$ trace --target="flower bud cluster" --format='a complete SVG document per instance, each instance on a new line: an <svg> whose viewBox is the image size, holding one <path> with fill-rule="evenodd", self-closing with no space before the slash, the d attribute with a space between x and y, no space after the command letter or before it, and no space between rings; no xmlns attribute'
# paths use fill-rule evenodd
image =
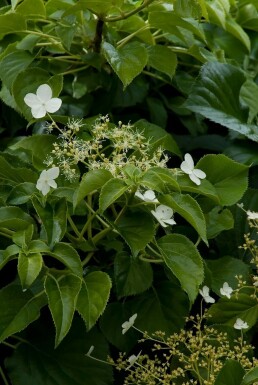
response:
<svg viewBox="0 0 258 385"><path fill-rule="evenodd" d="M120 122L116 125L110 124L109 119L106 115L97 119L90 132L91 136L83 140L79 134L83 125L81 121L73 119L69 120L65 129L59 129L60 133L58 142L54 143L54 147L51 156L46 159L46 164L50 167L53 163L57 165L68 180L73 180L76 174L76 165L80 163L84 164L88 170L104 169L110 171L113 177L124 178L123 169L127 164L134 165L142 171L145 171L154 166L165 167L169 157L164 153L161 147L154 149L151 148L150 140L146 139L144 135L129 124L125 125Z"/></svg>

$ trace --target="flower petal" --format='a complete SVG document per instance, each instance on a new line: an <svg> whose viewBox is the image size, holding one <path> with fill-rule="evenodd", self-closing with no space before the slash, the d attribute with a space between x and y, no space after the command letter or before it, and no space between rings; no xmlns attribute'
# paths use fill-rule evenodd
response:
<svg viewBox="0 0 258 385"><path fill-rule="evenodd" d="M45 108L46 106L46 111L50 113L53 113L59 110L62 104L62 100L59 98L54 98L50 99L47 103L46 101Z"/></svg>
<svg viewBox="0 0 258 385"><path fill-rule="evenodd" d="M24 101L26 104L27 105L32 108L32 107L36 106L40 106L41 104L37 96L35 95L37 94L29 93L25 95L24 100Z"/></svg>
<svg viewBox="0 0 258 385"><path fill-rule="evenodd" d="M202 179L206 178L206 172L205 174L202 170L198 169L194 169L193 171L194 175L195 175L199 178Z"/></svg>
<svg viewBox="0 0 258 385"><path fill-rule="evenodd" d="M47 178L52 179L56 179L59 175L59 171L60 173L59 167L53 167L51 168L47 170L46 171L45 169Z"/></svg>
<svg viewBox="0 0 258 385"><path fill-rule="evenodd" d="M57 183L53 180L48 180L47 184L51 187L53 188L57 188Z"/></svg>
<svg viewBox="0 0 258 385"><path fill-rule="evenodd" d="M153 190L147 190L143 195L145 201L151 201L149 202L156 200L156 196Z"/></svg>
<svg viewBox="0 0 258 385"><path fill-rule="evenodd" d="M44 106L42 105L37 105L36 107L36 105L32 107L31 112L33 117L37 119L44 117L46 114L46 110Z"/></svg>
<svg viewBox="0 0 258 385"><path fill-rule="evenodd" d="M185 161L183 161L180 166L180 169L187 174L191 174L193 170L193 166L192 168L188 166L190 165Z"/></svg>
<svg viewBox="0 0 258 385"><path fill-rule="evenodd" d="M186 153L184 157L185 161L188 165L190 169L193 169L194 167L194 162L192 156L188 153Z"/></svg>
<svg viewBox="0 0 258 385"><path fill-rule="evenodd" d="M135 194L135 196L142 200L144 200L144 198L143 194L142 194L138 191L136 191Z"/></svg>
<svg viewBox="0 0 258 385"><path fill-rule="evenodd" d="M47 195L47 194L50 190L50 185L49 187L48 183L42 183L41 192L44 196Z"/></svg>
<svg viewBox="0 0 258 385"><path fill-rule="evenodd" d="M197 185L200 185L201 183L200 179L193 173L189 175L189 177L192 181L193 182Z"/></svg>
<svg viewBox="0 0 258 385"><path fill-rule="evenodd" d="M176 223L174 219L166 219L168 220L163 220L164 223L172 225L175 225Z"/></svg>
<svg viewBox="0 0 258 385"><path fill-rule="evenodd" d="M158 217L160 219L165 220L170 219L173 215L173 210L169 207L165 205L159 205L156 209L155 211L157 215L156 218Z"/></svg>
<svg viewBox="0 0 258 385"><path fill-rule="evenodd" d="M44 84L39 86L36 92L36 94L40 101L42 101L44 103L48 102L52 97L52 91L51 87L47 84Z"/></svg>

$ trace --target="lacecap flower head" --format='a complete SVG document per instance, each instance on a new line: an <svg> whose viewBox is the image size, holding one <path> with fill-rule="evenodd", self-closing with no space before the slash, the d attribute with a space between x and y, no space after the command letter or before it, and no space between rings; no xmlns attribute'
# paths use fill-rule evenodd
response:
<svg viewBox="0 0 258 385"><path fill-rule="evenodd" d="M44 117L47 113L53 113L59 110L60 106L61 108L62 100L59 98L52 98L52 91L51 87L47 84L42 84L37 88L36 93L37 94L30 93L26 94L24 98L24 101L31 109L32 116L37 119L40 118Z"/></svg>

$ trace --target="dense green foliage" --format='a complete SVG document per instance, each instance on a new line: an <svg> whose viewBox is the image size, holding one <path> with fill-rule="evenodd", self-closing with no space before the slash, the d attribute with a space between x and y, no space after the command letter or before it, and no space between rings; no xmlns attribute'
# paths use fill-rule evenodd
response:
<svg viewBox="0 0 258 385"><path fill-rule="evenodd" d="M200 302L199 290L205 285L215 293L216 301L209 309L210 323L230 333L233 341L234 326L238 318L248 323L246 338L248 342L256 341L258 316L257 287L252 283L258 263L248 248L241 249L248 226L245 212L236 204L242 202L246 210L258 211L257 179L258 145L257 113L258 79L258 2L242 0L103 0L0 0L0 130L2 138L0 151L0 270L1 284L0 339L1 345L0 373L6 385L95 385L123 384L123 379L113 373L111 367L86 355L93 344L95 357L104 361L109 353L116 358L119 350L133 353L140 334L133 329L123 336L121 325L137 312L136 327L150 334L158 330L170 335L185 328L185 317L198 313ZM257 369L244 370L239 361L227 360L219 373L214 385L247 385L258 381ZM54 97L62 100L61 108L39 116L26 101L27 94L34 94L43 83L51 88ZM229 298L225 298L220 290L225 281L234 289L246 286ZM191 153L196 163L184 171L185 153ZM43 182L42 170L58 169L58 175L48 174L50 184ZM144 194L150 190L156 195L148 200ZM257 237L254 226L250 231L253 238ZM229 377L235 369L238 378Z"/></svg>

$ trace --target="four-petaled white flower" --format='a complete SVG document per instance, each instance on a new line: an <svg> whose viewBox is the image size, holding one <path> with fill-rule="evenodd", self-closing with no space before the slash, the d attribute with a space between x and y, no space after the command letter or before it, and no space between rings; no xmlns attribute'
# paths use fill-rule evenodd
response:
<svg viewBox="0 0 258 385"><path fill-rule="evenodd" d="M169 207L165 205L159 205L155 210L151 210L151 212L161 225L163 227L167 227L167 225L172 225L176 224L176 223L173 218L173 210Z"/></svg>
<svg viewBox="0 0 258 385"><path fill-rule="evenodd" d="M222 289L221 287L220 290L221 295L223 295L230 299L231 295L233 291L233 289L229 286L227 282L224 282Z"/></svg>
<svg viewBox="0 0 258 385"><path fill-rule="evenodd" d="M180 167L182 171L189 175L190 179L197 185L200 185L201 183L200 179L202 179L206 178L206 175L202 170L194 168L194 162L192 156L188 153L184 155L184 160L181 164Z"/></svg>
<svg viewBox="0 0 258 385"><path fill-rule="evenodd" d="M153 190L146 190L143 194L138 191L136 191L135 196L146 202L149 202L158 203L158 199L157 201L155 193Z"/></svg>
<svg viewBox="0 0 258 385"><path fill-rule="evenodd" d="M125 321L122 325L122 334L124 334L133 326L135 321L137 317L137 314L134 314L134 315L130 317L128 321Z"/></svg>
<svg viewBox="0 0 258 385"><path fill-rule="evenodd" d="M199 290L199 292L203 298L206 303L214 303L215 301L215 299L210 296L209 293L209 288L207 286L203 286L203 288Z"/></svg>
<svg viewBox="0 0 258 385"><path fill-rule="evenodd" d="M248 328L249 327L248 324L241 319L239 318L238 317L234 325L234 328L239 330Z"/></svg>
<svg viewBox="0 0 258 385"><path fill-rule="evenodd" d="M47 170L43 170L41 173L36 185L36 188L45 196L49 192L51 187L53 188L57 188L57 184L54 179L55 179L58 177L59 173L59 169L58 167L54 167Z"/></svg>
<svg viewBox="0 0 258 385"><path fill-rule="evenodd" d="M258 219L258 214L257 212L253 212L249 210L248 209L246 213L247 213L248 220L254 220Z"/></svg>
<svg viewBox="0 0 258 385"><path fill-rule="evenodd" d="M138 356L134 355L132 355L128 358L129 366L125 369L127 370L131 368L135 363L138 359L141 353L141 351L136 355Z"/></svg>
<svg viewBox="0 0 258 385"><path fill-rule="evenodd" d="M36 94L30 93L26 94L24 98L24 101L31 109L32 116L35 118L41 118L45 116L47 112L49 113L53 113L59 110L60 106L61 108L62 100L59 98L52 98L52 91L51 87L47 84L42 84L38 88L37 87Z"/></svg>

